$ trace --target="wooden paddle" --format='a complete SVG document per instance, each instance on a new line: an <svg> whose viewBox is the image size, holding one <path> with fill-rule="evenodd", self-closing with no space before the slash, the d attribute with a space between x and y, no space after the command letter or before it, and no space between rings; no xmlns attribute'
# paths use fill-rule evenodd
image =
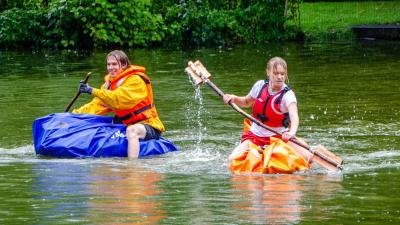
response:
<svg viewBox="0 0 400 225"><path fill-rule="evenodd" d="M312 148L306 144L301 142L295 138L291 138L289 141L307 150L312 153L314 161L326 169L335 171L343 169L343 160L337 156L321 145L318 145L314 148ZM215 92L222 98L225 94L215 85L210 81L211 75L203 65L200 61L193 62L189 60L188 66L185 71L192 79L196 86L205 83ZM236 111L253 122L267 130L268 130L278 135L282 134L267 126L244 111L238 106L235 103L229 102L229 105Z"/></svg>
<svg viewBox="0 0 400 225"><path fill-rule="evenodd" d="M64 111L64 112L68 112L71 107L75 101L76 101L80 94L80 91L78 90L74 97L71 100L66 107ZM83 81L85 82L83 83L87 83L91 75L91 72L89 72L86 76Z"/></svg>

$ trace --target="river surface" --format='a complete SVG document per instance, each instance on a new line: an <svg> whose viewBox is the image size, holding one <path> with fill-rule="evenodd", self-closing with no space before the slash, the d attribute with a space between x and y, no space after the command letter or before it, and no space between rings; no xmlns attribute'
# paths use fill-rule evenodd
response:
<svg viewBox="0 0 400 225"><path fill-rule="evenodd" d="M157 157L129 160L125 158L61 159L35 156L32 138L32 123L36 118L62 111L75 93L79 82L88 72L92 72L91 86L101 86L105 72L105 51L84 52L78 51L22 51L0 50L0 184L0 224L317 224L400 224L400 42L359 42L351 44L296 44L290 43L183 51L163 49L126 51L135 64L146 66L152 81L157 109L168 130L163 135L174 142L181 150ZM213 76L213 83L227 93L246 95L255 81L265 78L265 61L274 56L281 56L288 61L290 85L296 92L301 123L297 134L313 146L322 144L345 160L344 170L340 173L328 172L317 165L305 173L286 175L231 175L226 165L228 155L240 139L243 117L228 107L209 87L194 87L184 72L188 60L200 59ZM77 107L90 100L90 96L83 94L73 106Z"/></svg>

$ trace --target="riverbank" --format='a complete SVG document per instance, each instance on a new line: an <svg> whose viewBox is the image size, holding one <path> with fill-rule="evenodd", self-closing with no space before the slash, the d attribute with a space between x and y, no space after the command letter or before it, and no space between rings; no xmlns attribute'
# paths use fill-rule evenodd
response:
<svg viewBox="0 0 400 225"><path fill-rule="evenodd" d="M328 41L326 40L347 41L352 40L356 37L351 30L351 26L360 25L393 24L400 24L400 1L384 1L382 2L330 2L302 3L300 6L300 27L304 34L305 40L316 41Z"/></svg>

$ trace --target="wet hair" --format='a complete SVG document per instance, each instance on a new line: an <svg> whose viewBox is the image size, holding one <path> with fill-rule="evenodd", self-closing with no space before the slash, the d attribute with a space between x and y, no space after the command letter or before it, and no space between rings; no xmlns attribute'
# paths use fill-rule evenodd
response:
<svg viewBox="0 0 400 225"><path fill-rule="evenodd" d="M118 62L119 62L122 69L126 69L129 65L131 65L130 61L128 57L123 51L119 50L114 50L107 54L106 60L110 57L112 56L115 57Z"/></svg>
<svg viewBox="0 0 400 225"><path fill-rule="evenodd" d="M271 69L274 71L276 71L278 66L282 66L286 72L286 82L288 82L288 73L287 64L285 60L283 58L279 57L273 57L268 61L266 66L267 70L267 77L269 77L268 71Z"/></svg>

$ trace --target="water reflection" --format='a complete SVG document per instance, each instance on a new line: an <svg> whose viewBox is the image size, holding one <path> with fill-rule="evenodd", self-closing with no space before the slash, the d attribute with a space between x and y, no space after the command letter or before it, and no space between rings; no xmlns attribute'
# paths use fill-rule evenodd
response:
<svg viewBox="0 0 400 225"><path fill-rule="evenodd" d="M157 224L161 219L165 218L165 212L161 209L161 205L159 201L155 200L161 191L157 184L163 177L159 174L137 166L133 162L125 160L121 161L104 161L100 162L95 160L86 163L79 160L55 160L56 162L53 161L37 164L35 168L36 176L33 189L36 194L35 196L36 202L32 205L35 210L34 212L42 223L51 223L56 220L65 221L73 221L92 224Z"/></svg>
<svg viewBox="0 0 400 225"><path fill-rule="evenodd" d="M308 199L313 196L308 196L308 193L323 199L329 199L334 192L341 188L341 182L330 182L323 176L313 178L311 182L313 185L309 185L310 178L303 175L279 175L257 176L249 176L240 175L232 177L232 187L238 190L242 199L234 204L235 211L240 212L239 216L239 220L251 221L251 223L260 224L293 224L301 221L304 213L312 208L303 202L303 198ZM337 177L334 179L342 179Z"/></svg>
<svg viewBox="0 0 400 225"><path fill-rule="evenodd" d="M92 174L93 178L93 182L90 186L90 190L93 197L88 203L90 221L105 224L157 224L161 219L165 218L165 212L161 208L161 203L153 198L158 196L161 191L157 183L162 180L162 175L131 164L116 166L104 165L96 169Z"/></svg>
<svg viewBox="0 0 400 225"><path fill-rule="evenodd" d="M35 218L43 224L50 223L50 224L64 219L71 220L82 221L82 218L86 213L88 193L88 183L90 182L90 178L86 178L87 173L89 175L92 168L84 166L77 160L65 161L67 160L44 160L44 162L34 164L32 169L34 172L32 186L34 200L32 203L32 207Z"/></svg>

